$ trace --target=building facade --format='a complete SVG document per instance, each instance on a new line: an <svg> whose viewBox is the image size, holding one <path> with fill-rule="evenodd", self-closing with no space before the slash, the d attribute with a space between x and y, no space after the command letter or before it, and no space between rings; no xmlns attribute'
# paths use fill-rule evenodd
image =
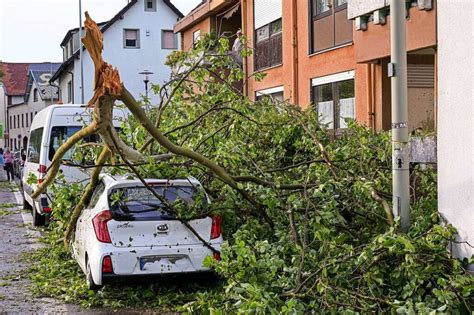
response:
<svg viewBox="0 0 474 315"><path fill-rule="evenodd" d="M28 71L27 80L23 102L7 106L7 115L9 130L8 148L15 151L22 150L26 150L29 136L29 127L36 113L48 106L57 102L59 98L59 90L54 82L52 86L49 81L54 73L59 67L59 63L37 63L29 65Z"/></svg>
<svg viewBox="0 0 474 315"><path fill-rule="evenodd" d="M366 1L360 0L269 0L205 1L175 25L174 31L181 33L182 48L190 49L201 34L216 31L219 35L223 29L233 30L242 29L254 53L242 63L248 76L261 71L267 75L260 81L250 80L243 91L252 99L267 95L299 105L304 108L310 106L319 113L321 122L334 129L346 127L346 118L351 118L377 129L389 129L391 120L390 103L390 80L386 71L390 55L389 0ZM407 2L407 18L409 73L410 132L417 129L433 129L435 125L435 108L436 10L435 1L425 0Z"/></svg>
<svg viewBox="0 0 474 315"><path fill-rule="evenodd" d="M170 71L165 64L167 55L180 47L176 36L173 31L173 26L182 15L169 0L132 0L108 22L98 24L103 34L104 49L103 54L104 59L118 69L122 80L133 95L137 98L145 94L145 75L139 73L147 71L153 73L148 75L148 89L151 84L162 84L169 79ZM60 88L60 98L63 103L81 103L82 94L80 73L81 63L79 57L79 29L69 30L61 44L63 51L63 63L51 80L58 80ZM84 86L83 91L85 104L89 101L93 95L94 73L94 65L88 53L85 49L82 54L83 64ZM158 100L150 92L152 102Z"/></svg>

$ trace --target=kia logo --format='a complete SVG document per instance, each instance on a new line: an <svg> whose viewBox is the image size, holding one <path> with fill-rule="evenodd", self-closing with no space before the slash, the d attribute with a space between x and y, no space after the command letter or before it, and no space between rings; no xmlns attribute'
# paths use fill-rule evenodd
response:
<svg viewBox="0 0 474 315"><path fill-rule="evenodd" d="M166 233L167 232L169 228L167 224L161 224L163 225L158 225L157 228L158 232Z"/></svg>

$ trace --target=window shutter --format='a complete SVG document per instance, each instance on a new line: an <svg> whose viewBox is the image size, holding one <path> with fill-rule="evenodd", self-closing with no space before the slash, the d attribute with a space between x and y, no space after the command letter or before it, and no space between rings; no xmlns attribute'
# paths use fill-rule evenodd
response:
<svg viewBox="0 0 474 315"><path fill-rule="evenodd" d="M257 29L274 21L278 19L282 18L282 0L254 0L254 14L255 24L254 28Z"/></svg>
<svg viewBox="0 0 474 315"><path fill-rule="evenodd" d="M407 71L408 87L417 88L434 88L435 74L434 65L424 64L408 64Z"/></svg>
<svg viewBox="0 0 474 315"><path fill-rule="evenodd" d="M137 38L137 32L134 30L126 30L125 33L125 39L128 40L136 40Z"/></svg>
<svg viewBox="0 0 474 315"><path fill-rule="evenodd" d="M176 47L176 40L175 35L173 31L163 31L162 33L163 39L162 37L163 48L166 49L175 49Z"/></svg>

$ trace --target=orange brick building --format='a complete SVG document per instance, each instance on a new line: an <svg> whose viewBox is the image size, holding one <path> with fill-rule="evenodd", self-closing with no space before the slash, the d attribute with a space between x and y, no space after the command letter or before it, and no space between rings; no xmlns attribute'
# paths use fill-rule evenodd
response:
<svg viewBox="0 0 474 315"><path fill-rule="evenodd" d="M391 118L391 91L387 68L390 57L390 20L387 0L366 1L362 0L206 0L175 25L175 32L181 32L182 47L187 51L204 32L236 32L240 27L249 40L249 46L254 49L254 54L242 62L246 73L265 72L267 76L260 82L250 81L243 91L252 99L268 95L305 107L311 106L318 111L321 121L331 128L344 128L346 124L344 118L353 118L376 129L389 129ZM407 33L410 130L419 128L430 129L435 127L436 99L436 1L426 0L407 2Z"/></svg>

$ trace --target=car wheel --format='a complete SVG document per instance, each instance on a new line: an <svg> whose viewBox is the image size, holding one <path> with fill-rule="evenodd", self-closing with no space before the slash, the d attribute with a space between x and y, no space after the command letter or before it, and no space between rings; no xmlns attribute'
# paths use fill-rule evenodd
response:
<svg viewBox="0 0 474 315"><path fill-rule="evenodd" d="M88 289L96 291L94 290L96 290L100 289L102 286L95 283L92 276L91 269L89 262L90 261L87 261L86 266L86 281Z"/></svg>
<svg viewBox="0 0 474 315"><path fill-rule="evenodd" d="M35 205L35 202L33 202L32 210L33 214L33 224L35 227L44 226L46 221L45 219L46 219L44 215L42 215L39 213L38 212Z"/></svg>

